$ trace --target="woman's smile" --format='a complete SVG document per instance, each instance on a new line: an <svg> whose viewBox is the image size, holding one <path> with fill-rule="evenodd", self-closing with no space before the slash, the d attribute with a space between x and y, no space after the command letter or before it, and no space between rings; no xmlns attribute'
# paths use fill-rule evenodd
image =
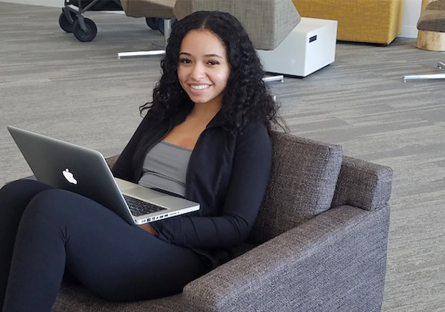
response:
<svg viewBox="0 0 445 312"><path fill-rule="evenodd" d="M210 88L210 85L205 84L203 85L190 85L191 88L195 90L202 90Z"/></svg>

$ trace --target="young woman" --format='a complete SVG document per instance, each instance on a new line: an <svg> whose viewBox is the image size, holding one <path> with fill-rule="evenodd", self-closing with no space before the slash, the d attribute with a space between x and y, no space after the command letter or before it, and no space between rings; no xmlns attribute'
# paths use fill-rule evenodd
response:
<svg viewBox="0 0 445 312"><path fill-rule="evenodd" d="M228 13L200 11L185 18L176 24L169 39L165 57L161 62L162 76L153 92L153 101L139 108L145 117L113 167L113 172L116 177L175 194L200 203L201 208L198 212L139 226L130 225L106 208L87 198L34 181L20 180L6 185L0 192L0 303L3 312L20 311L49 311L55 299L63 277L72 276L98 296L111 300L126 301L150 299L179 293L186 284L226 261L230 258L232 248L243 243L253 225L266 189L271 166L272 146L269 134L277 119L277 108L262 79L264 75L260 62L248 36L238 20Z"/></svg>

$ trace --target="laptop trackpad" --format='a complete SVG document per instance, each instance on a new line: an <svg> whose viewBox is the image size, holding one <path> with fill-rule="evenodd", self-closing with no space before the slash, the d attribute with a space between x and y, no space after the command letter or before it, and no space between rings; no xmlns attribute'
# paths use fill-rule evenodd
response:
<svg viewBox="0 0 445 312"><path fill-rule="evenodd" d="M119 188L123 194L128 195L132 197L143 199L147 199L146 200L165 196L164 194L144 187L138 185L127 181L116 178L115 179Z"/></svg>

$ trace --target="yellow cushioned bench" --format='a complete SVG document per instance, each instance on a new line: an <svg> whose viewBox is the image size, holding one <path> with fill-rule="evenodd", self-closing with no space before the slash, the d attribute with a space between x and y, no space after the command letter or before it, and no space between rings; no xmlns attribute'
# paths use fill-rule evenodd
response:
<svg viewBox="0 0 445 312"><path fill-rule="evenodd" d="M302 17L308 17L334 20L338 20L337 40L359 42L365 42L383 44L389 44L401 33L404 7L404 0L291 0Z"/></svg>

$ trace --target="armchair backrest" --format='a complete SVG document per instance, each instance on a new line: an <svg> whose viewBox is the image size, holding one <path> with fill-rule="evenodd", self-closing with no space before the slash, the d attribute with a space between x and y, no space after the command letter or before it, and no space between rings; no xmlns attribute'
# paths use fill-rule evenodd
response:
<svg viewBox="0 0 445 312"><path fill-rule="evenodd" d="M295 27L299 22L301 18L291 0L177 0L174 9L174 13L177 19L181 19L190 14L196 11L204 10L213 11L221 11L229 13L238 18L245 28L251 39L256 49L265 50L272 50L280 44L284 39Z"/></svg>
<svg viewBox="0 0 445 312"><path fill-rule="evenodd" d="M247 242L257 245L267 241L301 224L331 208L346 205L369 211L378 210L388 205L392 189L393 170L388 167L343 155L342 147L338 145L320 142L274 131L272 135L273 145L273 161L269 183L258 217Z"/></svg>
<svg viewBox="0 0 445 312"><path fill-rule="evenodd" d="M269 185L261 208L255 224L248 239L248 243L260 244L277 236L327 210L331 207L342 162L343 151L341 146L333 144L319 142L282 133L272 132L273 146L273 160Z"/></svg>

